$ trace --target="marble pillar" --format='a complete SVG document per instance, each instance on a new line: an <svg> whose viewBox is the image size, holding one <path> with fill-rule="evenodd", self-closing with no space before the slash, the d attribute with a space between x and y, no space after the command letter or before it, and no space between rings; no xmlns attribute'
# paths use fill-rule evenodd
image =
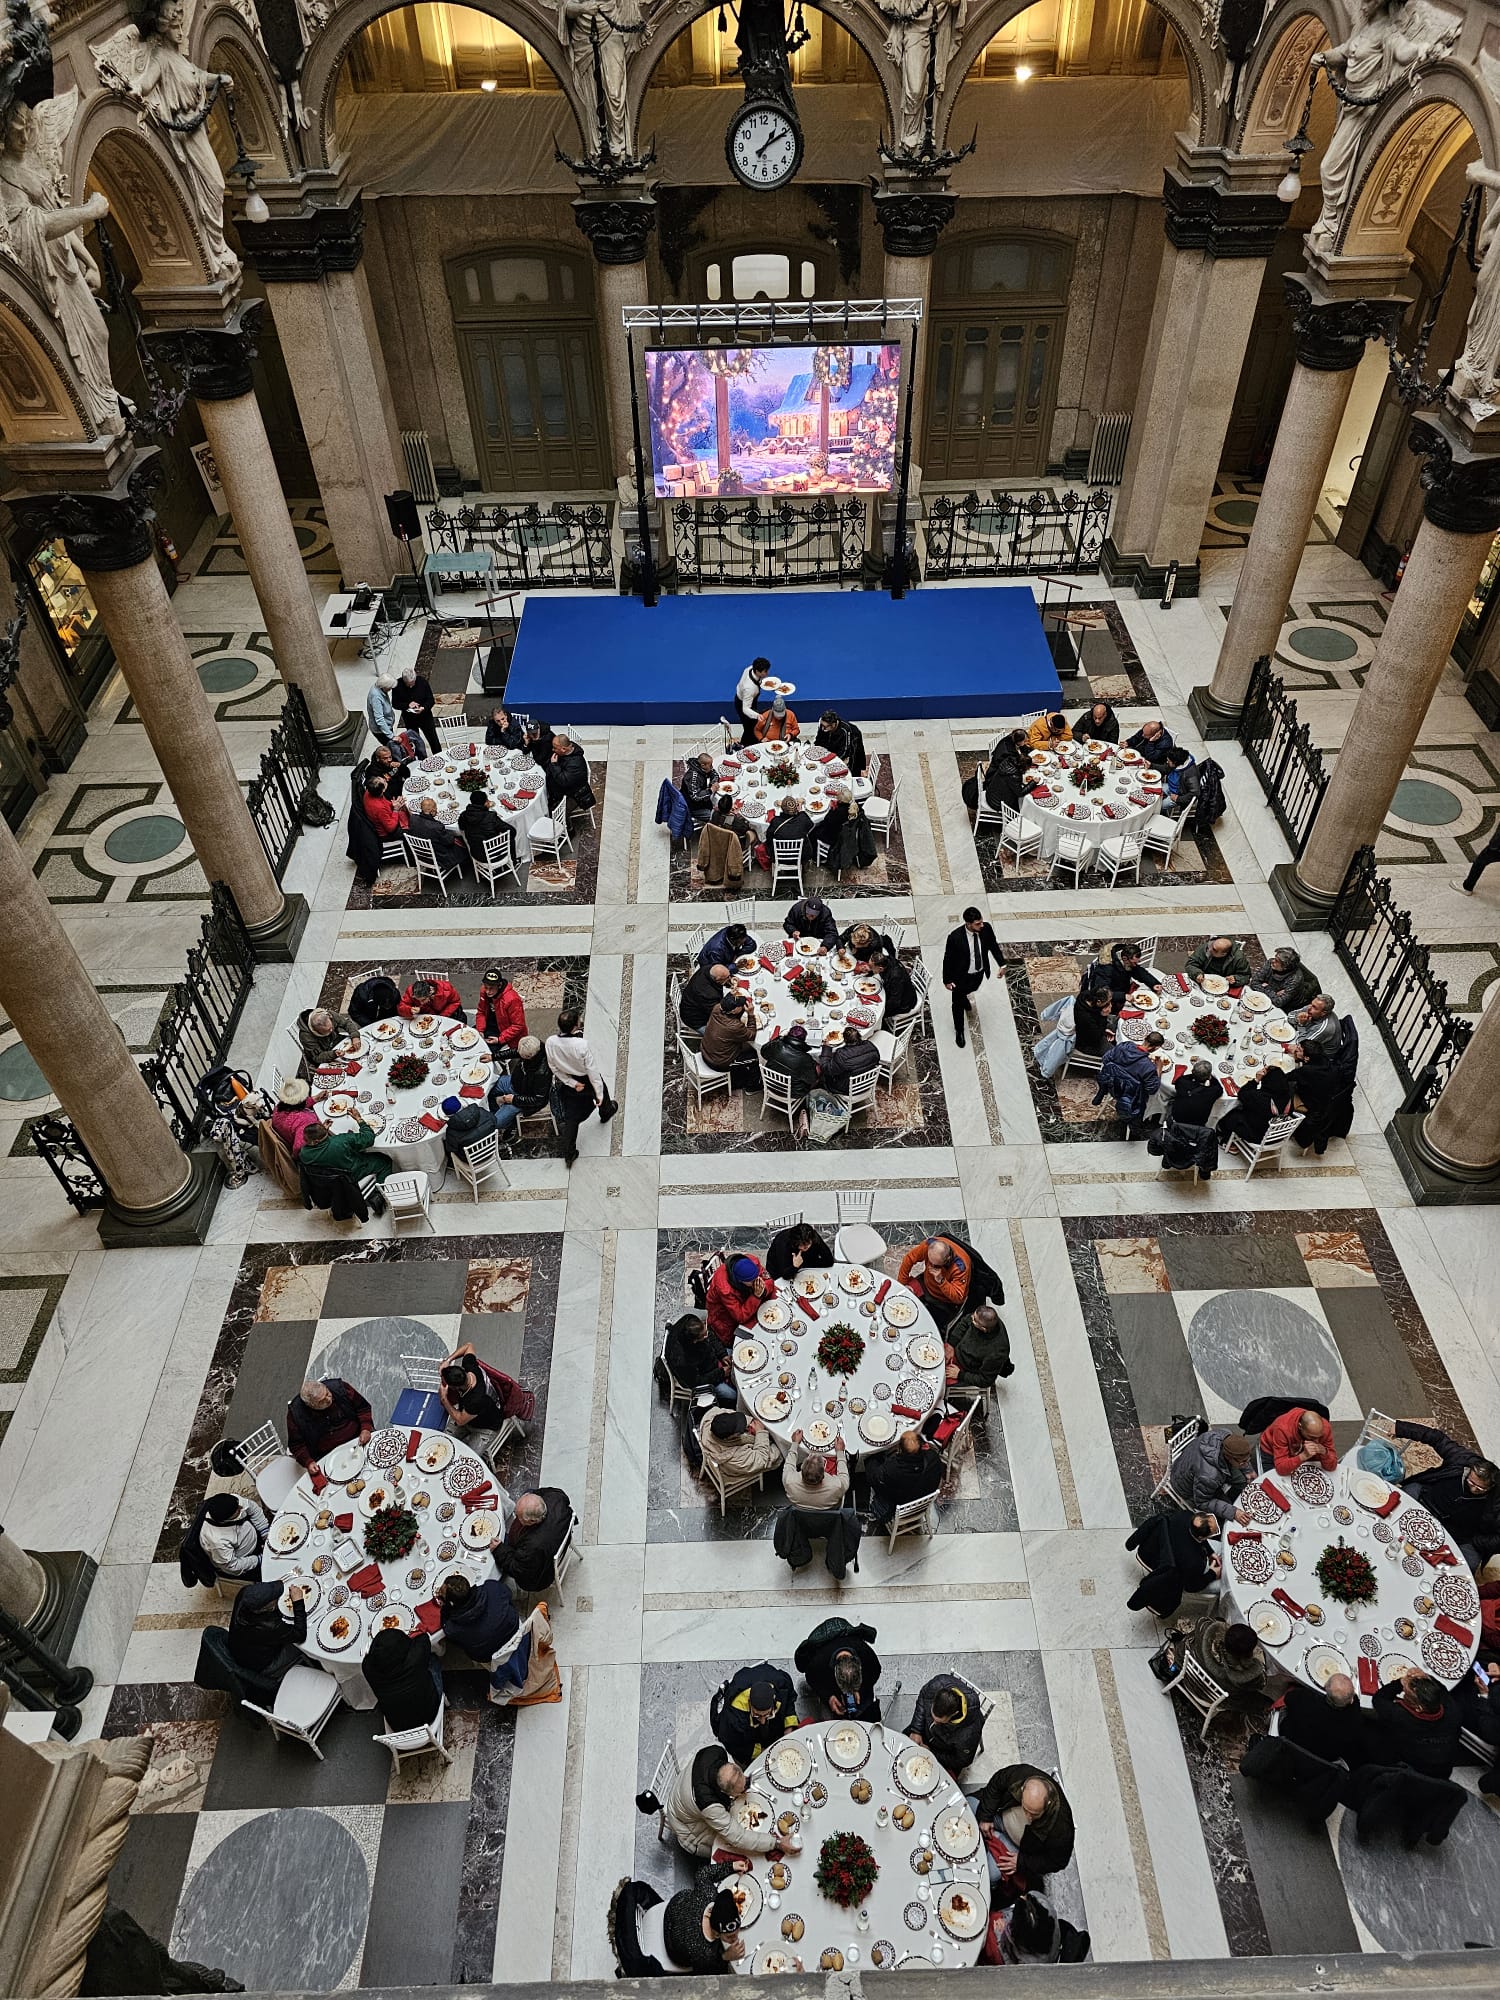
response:
<svg viewBox="0 0 1500 2000"><path fill-rule="evenodd" d="M21 1625L28 1625L40 1609L47 1593L47 1579L41 1564L18 1543L0 1530L0 1608Z"/></svg>
<svg viewBox="0 0 1500 2000"><path fill-rule="evenodd" d="M635 473L630 349L622 317L625 308L649 303L645 261L649 239L657 220L657 205L643 186L617 189L606 199L588 191L573 201L575 220L594 251L598 327L607 388L613 475L633 486ZM650 440L641 408L641 443L645 476L650 481ZM638 333L634 341L637 369L644 340Z"/></svg>
<svg viewBox="0 0 1500 2000"><path fill-rule="evenodd" d="M155 335L152 340L193 393L233 516L281 678L302 692L322 754L330 761L351 763L363 718L346 708L287 508L252 381L251 371L263 301L245 303L223 327L183 328Z"/></svg>
<svg viewBox="0 0 1500 2000"><path fill-rule="evenodd" d="M1400 301L1333 300L1317 295L1309 281L1290 275L1283 281L1294 327L1295 364L1251 536L1240 571L1212 684L1194 690L1189 707L1201 731L1209 738L1234 736L1256 659L1274 654L1334 447L1366 341L1393 331L1403 306Z"/></svg>
<svg viewBox="0 0 1500 2000"><path fill-rule="evenodd" d="M923 318L915 332L910 325L901 327L905 377L910 376L915 451L918 455L925 417L924 393L929 331L927 320L931 292L932 262L941 234L956 212L956 198L947 192L945 182L938 180L912 187L888 185L873 197L884 248L883 295L886 299L913 298L922 301ZM906 382L903 378L900 415L904 423Z"/></svg>
<svg viewBox="0 0 1500 2000"><path fill-rule="evenodd" d="M1142 597L1161 590L1172 562L1178 563L1176 594L1197 594L1199 548L1268 256L1284 223L1285 210L1273 195L1226 191L1216 184L1187 181L1169 170L1164 192L1166 242L1115 518L1103 552L1102 567L1111 584L1131 586Z"/></svg>
<svg viewBox="0 0 1500 2000"><path fill-rule="evenodd" d="M1483 564L1500 524L1500 452L1476 450L1472 439L1448 414L1432 411L1413 420L1412 449L1426 457L1424 513L1405 572L1346 731L1331 778L1299 860L1272 871L1271 888L1293 928L1311 929L1326 923L1356 850L1375 842L1408 761Z"/></svg>
<svg viewBox="0 0 1500 2000"><path fill-rule="evenodd" d="M383 496L407 485L383 356L362 262L364 217L358 200L347 208L311 208L257 225L239 222L242 249L264 282L345 585L362 582L386 588L406 561L400 544L390 532Z"/></svg>
<svg viewBox="0 0 1500 2000"><path fill-rule="evenodd" d="M1431 1111L1425 1114L1399 1114L1389 1129L1393 1150L1419 1206L1500 1201L1500 1009L1492 1007L1480 1015L1471 1038Z"/></svg>

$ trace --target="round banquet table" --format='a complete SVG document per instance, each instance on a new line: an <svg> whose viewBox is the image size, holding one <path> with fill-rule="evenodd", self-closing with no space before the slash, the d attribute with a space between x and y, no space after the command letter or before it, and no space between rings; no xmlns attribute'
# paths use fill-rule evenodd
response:
<svg viewBox="0 0 1500 2000"><path fill-rule="evenodd" d="M793 1430L802 1429L807 1444L829 1444L841 1430L851 1453L885 1451L926 1416L942 1398L947 1377L942 1337L921 1298L907 1287L865 1266L837 1263L826 1269L802 1272L761 1303L756 1329L745 1329L736 1337L731 1354L735 1383L743 1405L762 1422L785 1452L791 1448ZM822 1337L838 1323L853 1326L866 1343L858 1365L848 1377L832 1374L816 1360ZM917 1418L893 1413L897 1403L919 1411ZM874 1303L884 1286L883 1304ZM905 1325L892 1324L891 1312Z"/></svg>
<svg viewBox="0 0 1500 2000"><path fill-rule="evenodd" d="M757 1023L757 1045L762 1047L799 1022L806 1028L810 1047L816 1049L841 1038L845 1019L850 1019L869 1036L880 1030L884 1012L883 983L876 972L855 973L856 957L848 948L837 947L831 952L813 939L775 941L761 947L749 963L737 964L734 977L735 988L747 997L754 1009ZM790 981L801 968L815 968L825 981L825 997L816 1001L800 1001L791 991ZM772 961L770 971L760 962L762 958Z"/></svg>
<svg viewBox="0 0 1500 2000"><path fill-rule="evenodd" d="M1052 857L1062 830L1080 835L1094 854L1105 839L1121 834L1143 831L1160 810L1165 796L1161 779L1137 752L1090 740L1065 742L1053 750L1032 752L1031 767L1047 788L1048 796L1023 795L1020 815L1041 830L1040 855ZM1071 769L1092 760L1102 765L1105 783L1093 792L1078 791L1067 775Z"/></svg>
<svg viewBox="0 0 1500 2000"><path fill-rule="evenodd" d="M376 1128L376 1148L402 1169L440 1173L444 1165L442 1131L432 1131L419 1122L426 1113L447 1124L440 1107L444 1098L461 1095L464 1086L488 1091L495 1065L478 1030L437 1015L407 1020L392 1016L361 1030L359 1053L347 1058L359 1064L357 1076L334 1079L324 1070L314 1076L312 1101L334 1132L356 1130L355 1108ZM427 1078L414 1088L396 1089L389 1082L390 1067L402 1055L420 1055L430 1064ZM348 1057L349 1044L345 1042L337 1053Z"/></svg>
<svg viewBox="0 0 1500 2000"><path fill-rule="evenodd" d="M439 817L446 826L453 828L469 797L455 782L459 773L477 764L487 772L487 793L493 810L512 828L515 859L528 862L531 857L529 829L549 814L544 774L523 752L485 746L477 739L473 756L438 753L415 763L403 789L403 802L408 803L414 831L422 797L434 797ZM530 799L520 799L516 794L523 789L534 794Z"/></svg>
<svg viewBox="0 0 1500 2000"><path fill-rule="evenodd" d="M1132 989L1118 1019L1116 1038L1138 1041L1154 1029L1166 1037L1166 1049L1156 1052L1164 1080L1175 1086L1194 1060L1209 1060L1226 1096L1215 1106L1215 1113L1265 1066L1294 1070L1297 1063L1288 1051L1297 1033L1285 1014L1270 1003L1268 996L1246 989L1234 996L1220 975L1208 975L1212 986L1199 986L1180 973L1165 974L1158 994L1140 986ZM1206 1014L1224 1023L1230 1039L1218 1049L1197 1041L1192 1026Z"/></svg>
<svg viewBox="0 0 1500 2000"><path fill-rule="evenodd" d="M410 1631L414 1608L431 1600L437 1587L449 1574L462 1573L477 1585L495 1574L490 1543L471 1548L461 1534L466 1518L454 1494L489 1480L500 1506L483 1517L495 1524L490 1541L504 1537L514 1506L476 1452L447 1432L423 1431L415 1463L405 1462L410 1431L388 1427L373 1432L367 1448L355 1442L334 1448L319 1463L330 1482L317 1496L305 1471L270 1525L262 1561L263 1579L308 1584L306 1657L338 1680L343 1700L354 1709L372 1709L377 1703L362 1673L362 1661L382 1618L400 1610ZM380 1607L347 1590L343 1577L364 1566L363 1532L377 1492L412 1506L419 1523L419 1541L403 1559L379 1565L386 1599ZM324 1628L336 1614L356 1621L354 1635L339 1643ZM334 1553L349 1538L358 1549L358 1558L342 1571ZM355 1516L348 1537L331 1524L340 1513ZM423 1463L428 1457L444 1461L428 1471ZM364 1480L363 1490L351 1495L349 1485ZM440 1510L454 1509L445 1521ZM283 1594L282 1611L291 1609ZM420 1582L409 1580L420 1569Z"/></svg>
<svg viewBox="0 0 1500 2000"><path fill-rule="evenodd" d="M725 1885L745 1896L744 1955L733 1963L735 1972L760 1975L804 1969L816 1974L828 1953L827 1970L951 1969L976 1963L988 1923L989 1895L987 1864L976 1820L959 1787L929 1752L889 1726L833 1720L806 1725L782 1738L748 1768L749 1789L733 1811L796 1816L802 1847L781 1857L786 1880L772 1873L778 1865L765 1855L752 1856L749 1874L730 1877ZM859 1909L844 1909L823 1895L814 1881L820 1849L830 1835L856 1834L868 1844L880 1869L874 1887ZM905 1786L897 1780L898 1767L912 1766ZM893 1815L910 1811L910 1827L899 1825ZM786 1934L800 1917L802 1937ZM930 1857L928 1868L919 1874L915 1862ZM827 1793L818 1804L813 1786Z"/></svg>
<svg viewBox="0 0 1500 2000"><path fill-rule="evenodd" d="M1400 1490L1359 1468L1353 1450L1328 1474L1313 1465L1287 1477L1274 1471L1247 1484L1238 1504L1253 1516L1248 1531L1231 1519L1220 1546L1225 1588L1235 1616L1255 1629L1269 1658L1307 1685L1321 1686L1331 1674L1342 1672L1359 1684L1359 1660L1368 1658L1381 1684L1414 1667L1451 1687L1467 1672L1477 1649L1480 1606L1472 1576L1440 1524L1416 1501L1401 1494L1387 1519L1374 1511ZM1341 1540L1370 1559L1377 1573L1377 1593L1369 1603L1348 1608L1324 1597L1314 1570L1324 1551ZM1292 1614L1271 1596L1279 1588L1305 1612L1322 1610L1321 1624ZM1467 1645L1436 1626L1442 1616L1470 1634ZM1422 1549L1448 1553L1452 1561L1435 1566L1422 1557ZM1266 1494L1268 1484L1290 1503L1285 1513ZM1261 1540L1230 1540L1259 1532Z"/></svg>
<svg viewBox="0 0 1500 2000"><path fill-rule="evenodd" d="M716 764L720 792L733 792L736 810L762 837L784 798L790 795L817 826L833 807L832 786L847 787L856 801L867 799L874 789L867 779L850 777L847 765L828 752L796 741L786 744L749 746L720 758ZM765 772L783 762L797 765L795 782L771 786L766 781Z"/></svg>

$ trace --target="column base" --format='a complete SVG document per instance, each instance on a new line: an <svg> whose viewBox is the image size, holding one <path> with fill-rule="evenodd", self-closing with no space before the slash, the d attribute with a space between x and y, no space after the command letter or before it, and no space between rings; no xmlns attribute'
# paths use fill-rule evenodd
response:
<svg viewBox="0 0 1500 2000"><path fill-rule="evenodd" d="M1268 885L1290 929L1299 932L1325 928L1337 901L1337 895L1324 895L1308 888L1295 873L1295 864L1285 863L1274 867L1268 881Z"/></svg>
<svg viewBox="0 0 1500 2000"><path fill-rule="evenodd" d="M179 1247L204 1243L222 1184L222 1163L214 1151L200 1150L189 1155L189 1177L183 1189L169 1201L147 1209L125 1209L108 1197L97 1228L101 1242L106 1248Z"/></svg>
<svg viewBox="0 0 1500 2000"><path fill-rule="evenodd" d="M67 1664L97 1570L96 1561L80 1551L26 1551L42 1568L47 1582L42 1602L25 1627L29 1636ZM34 1661L30 1662L20 1649L0 1640L0 1661L17 1666L26 1678L46 1692L51 1679ZM66 1701L77 1701L87 1691L82 1670L66 1689L56 1690Z"/></svg>
<svg viewBox="0 0 1500 2000"><path fill-rule="evenodd" d="M1425 1113L1398 1113L1387 1126L1385 1135L1415 1203L1419 1206L1500 1204L1500 1164L1486 1169L1466 1169L1444 1161L1426 1145L1422 1130Z"/></svg>
<svg viewBox="0 0 1500 2000"><path fill-rule="evenodd" d="M248 934L257 960L264 963L293 962L310 914L306 898L300 894L293 893L284 895L282 912L267 924L247 925Z"/></svg>
<svg viewBox="0 0 1500 2000"><path fill-rule="evenodd" d="M1160 596L1167 580L1168 565L1153 565L1144 554L1125 554L1119 551L1112 538L1107 536L1101 551L1099 567L1106 580L1112 587L1133 589L1138 597ZM1199 593L1200 565L1195 561L1190 564L1179 564L1174 597L1196 597Z"/></svg>
<svg viewBox="0 0 1500 2000"><path fill-rule="evenodd" d="M313 732L323 763L330 765L352 765L356 758L356 750L365 730L365 718L361 712L351 711L346 713L343 722L329 730Z"/></svg>
<svg viewBox="0 0 1500 2000"><path fill-rule="evenodd" d="M1230 740L1237 737L1243 706L1220 702L1212 694L1207 684L1193 688L1189 698L1188 711L1204 740Z"/></svg>

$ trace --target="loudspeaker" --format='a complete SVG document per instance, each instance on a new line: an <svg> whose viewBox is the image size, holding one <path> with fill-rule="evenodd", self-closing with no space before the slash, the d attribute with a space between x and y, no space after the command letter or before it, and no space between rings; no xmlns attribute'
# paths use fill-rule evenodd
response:
<svg viewBox="0 0 1500 2000"><path fill-rule="evenodd" d="M409 489L400 489L383 497L391 531L396 537L408 540L420 539L421 529L415 497Z"/></svg>

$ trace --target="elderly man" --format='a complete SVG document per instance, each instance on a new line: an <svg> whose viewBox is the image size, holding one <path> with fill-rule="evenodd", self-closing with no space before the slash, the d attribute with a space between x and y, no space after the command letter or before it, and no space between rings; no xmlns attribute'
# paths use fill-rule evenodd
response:
<svg viewBox="0 0 1500 2000"><path fill-rule="evenodd" d="M1462 1720L1458 1705L1441 1683L1413 1667L1396 1679L1381 1686L1372 1697L1370 1725L1377 1752L1371 1761L1405 1765L1427 1776L1447 1780L1462 1753L1460 1739Z"/></svg>
<svg viewBox="0 0 1500 2000"><path fill-rule="evenodd" d="M582 751L565 732L557 732L552 739L552 753L547 765L545 775L546 790L549 809L555 812L564 800L576 796L588 786L588 766Z"/></svg>
<svg viewBox="0 0 1500 2000"><path fill-rule="evenodd" d="M710 1702L710 1728L732 1758L741 1767L751 1763L784 1734L798 1727L795 1688L790 1674L769 1662L743 1667L721 1684Z"/></svg>
<svg viewBox="0 0 1500 2000"><path fill-rule="evenodd" d="M1226 979L1230 986L1241 986L1248 982L1251 972L1250 961L1238 944L1229 936L1220 936L1207 940L1190 955L1184 968L1186 977L1200 983L1205 975L1218 975Z"/></svg>
<svg viewBox="0 0 1500 2000"><path fill-rule="evenodd" d="M1125 1549L1136 1553L1147 1572L1126 1603L1131 1610L1148 1609L1161 1618L1174 1615L1184 1594L1210 1589L1219 1572L1213 1546L1220 1528L1215 1516L1179 1508L1147 1517L1126 1540Z"/></svg>
<svg viewBox="0 0 1500 2000"><path fill-rule="evenodd" d="M792 1448L782 1465L782 1481L789 1503L796 1508L817 1511L835 1511L842 1505L850 1485L850 1474L843 1436L836 1437L831 1453L828 1447L811 1447L804 1442L802 1430L798 1429L792 1433Z"/></svg>
<svg viewBox="0 0 1500 2000"><path fill-rule="evenodd" d="M261 1555L269 1524L265 1513L258 1503L227 1492L219 1492L206 1501L204 1518L199 1531L199 1546L217 1573L225 1577L250 1580L259 1579Z"/></svg>
<svg viewBox="0 0 1500 2000"><path fill-rule="evenodd" d="M1290 945L1279 946L1260 971L1249 982L1253 989L1267 994L1274 1006L1289 1014L1308 1005L1319 994L1316 978L1304 964L1300 953Z"/></svg>
<svg viewBox="0 0 1500 2000"><path fill-rule="evenodd" d="M712 753L703 751L685 764L680 789L689 809L694 824L701 827L711 816L718 782Z"/></svg>
<svg viewBox="0 0 1500 2000"><path fill-rule="evenodd" d="M947 1382L949 1386L987 1391L1000 1379L1015 1373L1007 1328L992 1305L983 1304L953 1320L948 1328L945 1345Z"/></svg>
<svg viewBox="0 0 1500 2000"><path fill-rule="evenodd" d="M880 1711L876 1688L883 1669L871 1642L877 1637L876 1629L865 1624L854 1625L844 1616L836 1615L821 1622L795 1650L794 1665L804 1677L813 1695L833 1714L868 1720L880 1720Z"/></svg>
<svg viewBox="0 0 1500 2000"><path fill-rule="evenodd" d="M459 993L445 977L434 978L424 975L413 979L402 996L397 1011L402 1018L411 1019L420 1016L440 1016L466 1023L467 1018Z"/></svg>
<svg viewBox="0 0 1500 2000"><path fill-rule="evenodd" d="M336 1047L345 1041L353 1041L355 1053L359 1048L360 1029L357 1023L346 1013L315 1005L297 1016L295 1033L310 1066L314 1068L333 1055Z"/></svg>
<svg viewBox="0 0 1500 2000"><path fill-rule="evenodd" d="M1277 1472L1288 1477L1306 1463L1318 1464L1326 1471L1332 1471L1337 1463L1337 1454L1329 1424L1318 1412L1295 1406L1276 1418L1261 1431L1259 1443L1263 1456L1271 1460Z"/></svg>
<svg viewBox="0 0 1500 2000"><path fill-rule="evenodd" d="M470 864L470 851L464 840L440 819L435 799L429 794L421 797L417 817L408 824L408 837L430 842L436 864L446 872L467 870Z"/></svg>
<svg viewBox="0 0 1500 2000"><path fill-rule="evenodd" d="M357 1108L352 1114L356 1122L354 1131L338 1132L321 1122L307 1126L298 1158L299 1165L329 1173L342 1174L361 1184L373 1181L378 1188L395 1169L395 1164L389 1155L374 1150L375 1129ZM376 1201L377 1212L383 1212L381 1203Z"/></svg>
<svg viewBox="0 0 1500 2000"><path fill-rule="evenodd" d="M973 1802L982 1833L997 1833L1012 1851L991 1863L1001 1880L1022 1888L1065 1868L1074 1854L1075 1830L1070 1806L1059 1785L1038 1768L1019 1762L996 1771Z"/></svg>
<svg viewBox="0 0 1500 2000"><path fill-rule="evenodd" d="M698 953L698 965L702 968L720 965L733 969L739 958L753 956L757 949L757 941L743 923L732 923L710 936Z"/></svg>
<svg viewBox="0 0 1500 2000"><path fill-rule="evenodd" d="M393 697L393 705L398 712L401 725L414 736L419 732L426 740L430 750L436 754L439 747L439 738L434 714L435 698L433 690L427 679L418 673L415 665L409 665L401 670Z"/></svg>
<svg viewBox="0 0 1500 2000"><path fill-rule="evenodd" d="M520 725L512 720L507 711L502 705L493 710L485 729L485 746L517 750L524 748L524 733Z"/></svg>
<svg viewBox="0 0 1500 2000"><path fill-rule="evenodd" d="M1151 720L1142 725L1141 729L1127 739L1127 747L1136 751L1152 766L1159 769L1165 761L1168 752L1174 747L1173 738L1159 720Z"/></svg>
<svg viewBox="0 0 1500 2000"><path fill-rule="evenodd" d="M775 1439L760 1422L741 1411L715 1407L706 1412L698 1425L698 1437L705 1465L714 1468L727 1482L736 1483L753 1478L779 1464L780 1455Z"/></svg>
<svg viewBox="0 0 1500 2000"><path fill-rule="evenodd" d="M397 684L396 675L379 674L369 690L365 702L365 715L368 726L380 745L390 749L393 745L397 726L391 695Z"/></svg>
<svg viewBox="0 0 1500 2000"><path fill-rule="evenodd" d="M764 840L757 845L756 860L769 872L773 872L776 858L775 842L795 841L804 846L814 831L814 824L810 816L800 805L794 794L788 794L779 801L776 811L768 823Z"/></svg>
<svg viewBox="0 0 1500 2000"><path fill-rule="evenodd" d="M682 989L679 1013L683 1026L700 1035L732 979L730 968L721 963L708 966L698 965Z"/></svg>
<svg viewBox="0 0 1500 2000"><path fill-rule="evenodd" d="M983 1699L979 1690L961 1676L950 1671L935 1675L920 1688L906 1733L913 1741L929 1747L952 1777L957 1778L974 1761L982 1745L984 1726Z"/></svg>
<svg viewBox="0 0 1500 2000"><path fill-rule="evenodd" d="M869 1476L870 1486L869 1517L872 1525L879 1530L888 1527L898 1507L928 1499L938 1491L944 1471L941 1453L923 1437L918 1429L909 1429L902 1434L895 1449L874 1459Z"/></svg>
<svg viewBox="0 0 1500 2000"><path fill-rule="evenodd" d="M1351 1770L1364 1760L1366 1744L1365 1719L1358 1702L1354 1681L1345 1674L1332 1675L1321 1692L1296 1681L1284 1691L1278 1735L1325 1762L1345 1762Z"/></svg>
<svg viewBox="0 0 1500 2000"><path fill-rule="evenodd" d="M898 1269L898 1282L909 1286L923 1297L939 1326L945 1328L963 1311L968 1300L974 1266L968 1252L963 1246L944 1236L933 1236L920 1242L905 1253Z"/></svg>
<svg viewBox="0 0 1500 2000"><path fill-rule="evenodd" d="M1438 1428L1409 1421L1372 1420L1372 1427L1385 1436L1417 1442L1437 1453L1438 1467L1412 1477L1406 1490L1435 1516L1477 1567L1500 1547L1500 1472L1493 1463Z"/></svg>
<svg viewBox="0 0 1500 2000"><path fill-rule="evenodd" d="M757 743L777 743L797 739L800 735L800 725L794 711L789 708L784 696L778 693L774 698L771 708L760 712L755 724L754 733Z"/></svg>
<svg viewBox="0 0 1500 2000"><path fill-rule="evenodd" d="M1236 1504L1252 1468L1254 1441L1237 1428L1222 1426L1200 1429L1171 1464L1171 1485L1185 1505L1197 1512L1211 1514L1222 1524L1234 1519L1244 1523L1249 1517Z"/></svg>
<svg viewBox="0 0 1500 2000"><path fill-rule="evenodd" d="M733 1814L732 1807L747 1791L745 1772L716 1740L680 1762L679 1774L669 1794L661 1803L667 1823L680 1846L690 1855L708 1857L719 1847L746 1854L762 1854L782 1844L792 1853L801 1849L800 1836L781 1837L771 1814L762 1827L746 1827Z"/></svg>
<svg viewBox="0 0 1500 2000"><path fill-rule="evenodd" d="M783 919L782 926L784 934L791 939L814 938L826 948L832 949L838 941L838 929L835 917L827 903L815 895L801 897L791 905Z"/></svg>
<svg viewBox="0 0 1500 2000"><path fill-rule="evenodd" d="M703 1064L712 1070L730 1074L732 1082L743 1088L759 1088L759 1070L755 1055L756 1018L744 996L726 989L712 1010L702 1030L699 1052Z"/></svg>
<svg viewBox="0 0 1500 2000"><path fill-rule="evenodd" d="M1308 1005L1290 1017L1298 1031L1296 1047L1306 1056L1317 1060L1330 1056L1339 1048L1344 1025L1337 1013L1336 1003L1331 995L1319 992Z"/></svg>
<svg viewBox="0 0 1500 2000"><path fill-rule="evenodd" d="M286 1419L288 1450L307 1469L340 1444L356 1440L362 1445L367 1444L374 1428L371 1406L361 1393L343 1378L308 1378L288 1405Z"/></svg>
<svg viewBox="0 0 1500 2000"><path fill-rule="evenodd" d="M522 1493L517 1499L514 1516L504 1542L495 1549L494 1559L497 1572L521 1592L535 1594L553 1587L556 1559L573 1523L573 1510L568 1496L562 1489L544 1487Z"/></svg>
<svg viewBox="0 0 1500 2000"><path fill-rule="evenodd" d="M826 1041L818 1066L819 1079L824 1089L839 1098L848 1098L854 1080L878 1070L880 1066L880 1053L873 1041L867 1040L862 1030L846 1022L841 1040L830 1046Z"/></svg>

